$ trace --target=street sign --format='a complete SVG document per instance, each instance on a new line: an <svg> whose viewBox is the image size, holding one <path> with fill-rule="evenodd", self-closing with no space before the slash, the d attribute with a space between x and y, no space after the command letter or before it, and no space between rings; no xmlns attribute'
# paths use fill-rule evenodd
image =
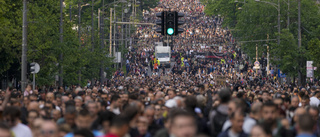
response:
<svg viewBox="0 0 320 137"><path fill-rule="evenodd" d="M35 74L39 72L40 70L40 65L38 63L34 62L33 62L30 64L31 68L30 66L31 73Z"/></svg>
<svg viewBox="0 0 320 137"><path fill-rule="evenodd" d="M254 64L255 65L259 66L260 65L259 61L255 61Z"/></svg>
<svg viewBox="0 0 320 137"><path fill-rule="evenodd" d="M307 77L309 78L314 77L314 72L313 61L307 61L306 64L307 62L306 66L307 68L306 72L307 70Z"/></svg>

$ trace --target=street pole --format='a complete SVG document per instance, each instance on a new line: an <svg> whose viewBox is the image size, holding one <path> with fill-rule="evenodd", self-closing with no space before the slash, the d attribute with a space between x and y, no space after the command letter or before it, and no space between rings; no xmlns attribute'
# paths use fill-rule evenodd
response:
<svg viewBox="0 0 320 137"><path fill-rule="evenodd" d="M281 15L280 14L280 0L278 0L278 38L277 36L278 40L278 43L276 44L280 45L280 32L281 30L280 29L280 24L281 26L280 22L281 24L280 19Z"/></svg>
<svg viewBox="0 0 320 137"><path fill-rule="evenodd" d="M298 42L299 52L300 54L301 42L301 0L298 0ZM298 83L299 85L302 84L302 76L301 67L300 67L298 71L298 79L299 77ZM300 65L298 66L301 66L301 61L300 60Z"/></svg>
<svg viewBox="0 0 320 137"><path fill-rule="evenodd" d="M123 57L122 53L123 49L122 51L123 47L123 40L121 40L121 69L123 64L123 60L122 55ZM123 30L125 25L121 25L121 39L124 39L124 30ZM121 4L122 6L121 13L121 15L122 13L121 18L122 23L124 20L122 19L124 19L123 4Z"/></svg>
<svg viewBox="0 0 320 137"><path fill-rule="evenodd" d="M267 75L269 75L269 70L270 72L269 66L270 68L269 59L269 45L267 41ZM269 34L267 34L267 39L269 39Z"/></svg>
<svg viewBox="0 0 320 137"><path fill-rule="evenodd" d="M113 29L114 29L113 32L113 56L116 57L116 22L115 24L116 20L116 13L115 4L114 7L114 11L113 9L114 14L113 12L114 16L114 18L113 19L114 21L113 26L114 24ZM115 68L117 69L118 64L116 63L114 64L116 64Z"/></svg>
<svg viewBox="0 0 320 137"><path fill-rule="evenodd" d="M23 16L22 33L22 54L21 61L22 59L21 74L21 91L23 92L25 89L27 82L27 54L26 56L27 50L27 24L28 26L27 21L27 0L23 0Z"/></svg>
<svg viewBox="0 0 320 137"><path fill-rule="evenodd" d="M60 47L61 45L60 49L63 45L63 0L60 0ZM63 55L61 51L59 57L60 61L59 66L60 66L59 75L59 87L63 86L63 68L62 64L63 60Z"/></svg>
<svg viewBox="0 0 320 137"><path fill-rule="evenodd" d="M288 23L287 27L289 30L290 22L290 15L289 17L290 13L290 10L289 12L290 8L290 0L288 0L288 4L287 2L288 6L288 10L287 15L288 13L287 17L288 15L287 20L287 25Z"/></svg>
<svg viewBox="0 0 320 137"><path fill-rule="evenodd" d="M78 32L79 46L79 50L81 46L81 38L80 34L81 26L81 7L80 0L78 2L78 13L79 11L78 16L79 14L78 19ZM81 83L81 66L78 71L78 84L80 87Z"/></svg>
<svg viewBox="0 0 320 137"><path fill-rule="evenodd" d="M114 9L110 8L110 28L109 33L110 31L109 36L109 40L110 38L109 43L110 43L109 50L109 54L111 58L112 56L112 17L113 19L112 14L112 10Z"/></svg>
<svg viewBox="0 0 320 137"><path fill-rule="evenodd" d="M32 88L34 92L35 88L35 73L33 73L33 88Z"/></svg>
<svg viewBox="0 0 320 137"><path fill-rule="evenodd" d="M100 11L99 13L100 25L99 29L100 28L101 35L100 37L101 41L100 45L101 43L100 47L102 52L104 49L104 13L105 9L104 11L104 6L103 6L103 10L102 15ZM100 73L100 83L103 84L104 82L104 72L103 70L104 66L103 62L104 64L104 60L101 60ZM104 56L106 53L107 52L103 52ZM104 5L104 1L104 0L103 1L103 5Z"/></svg>
<svg viewBox="0 0 320 137"><path fill-rule="evenodd" d="M94 10L94 0L92 0L92 5L91 3L92 8L91 13L91 27L92 25L91 30L91 37L92 49L92 53L94 50L94 14L93 16Z"/></svg>
<svg viewBox="0 0 320 137"><path fill-rule="evenodd" d="M258 45L256 43L256 63L258 60ZM258 77L258 69L256 67L256 73Z"/></svg>

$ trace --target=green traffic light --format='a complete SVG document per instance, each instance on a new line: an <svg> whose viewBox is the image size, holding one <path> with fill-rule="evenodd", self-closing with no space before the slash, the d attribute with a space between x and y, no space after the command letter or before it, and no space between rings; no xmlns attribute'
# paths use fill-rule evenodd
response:
<svg viewBox="0 0 320 137"><path fill-rule="evenodd" d="M170 35L172 35L174 32L173 28L168 28L167 30L167 34Z"/></svg>

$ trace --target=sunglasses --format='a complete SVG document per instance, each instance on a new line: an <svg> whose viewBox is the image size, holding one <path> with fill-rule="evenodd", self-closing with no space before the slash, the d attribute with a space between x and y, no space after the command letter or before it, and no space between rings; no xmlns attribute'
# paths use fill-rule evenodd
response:
<svg viewBox="0 0 320 137"><path fill-rule="evenodd" d="M43 135L52 135L56 133L56 131L54 130L42 130L39 132Z"/></svg>

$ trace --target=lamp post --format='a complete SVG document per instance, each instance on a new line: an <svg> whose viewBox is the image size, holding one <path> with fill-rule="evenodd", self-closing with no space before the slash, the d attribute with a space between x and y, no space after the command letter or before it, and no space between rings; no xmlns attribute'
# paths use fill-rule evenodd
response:
<svg viewBox="0 0 320 137"><path fill-rule="evenodd" d="M260 2L265 3L271 5L275 8L277 9L278 13L278 34L277 38L278 40L277 44L280 45L280 32L281 34L280 29L280 24L281 26L280 21L280 16L281 18L280 9L281 11L280 6L280 0L278 0L278 4L277 4L270 2L265 1L255 0L256 2Z"/></svg>

